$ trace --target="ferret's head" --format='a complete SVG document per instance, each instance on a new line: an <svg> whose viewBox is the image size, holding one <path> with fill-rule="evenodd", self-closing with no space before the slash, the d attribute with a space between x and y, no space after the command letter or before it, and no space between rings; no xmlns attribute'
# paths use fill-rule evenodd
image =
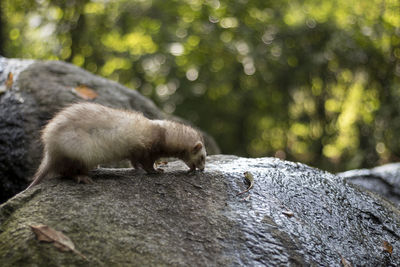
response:
<svg viewBox="0 0 400 267"><path fill-rule="evenodd" d="M206 151L204 146L202 142L200 141L199 141L190 149L186 159L184 160L186 164L190 169L193 172L196 168L202 171L203 171L205 167Z"/></svg>

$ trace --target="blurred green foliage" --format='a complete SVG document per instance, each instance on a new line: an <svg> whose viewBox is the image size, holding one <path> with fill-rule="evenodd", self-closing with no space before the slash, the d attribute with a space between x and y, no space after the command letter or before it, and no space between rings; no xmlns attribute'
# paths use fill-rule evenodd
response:
<svg viewBox="0 0 400 267"><path fill-rule="evenodd" d="M3 56L42 59L57 59L71 62L92 72L117 81L151 98L165 111L189 119L213 135L225 153L255 157L273 156L306 163L332 171L374 166L386 162L400 160L400 2L396 0L333 0L329 1L315 0L180 0L120 0L116 1L102 0L35 0L4 0L1 5Z"/></svg>

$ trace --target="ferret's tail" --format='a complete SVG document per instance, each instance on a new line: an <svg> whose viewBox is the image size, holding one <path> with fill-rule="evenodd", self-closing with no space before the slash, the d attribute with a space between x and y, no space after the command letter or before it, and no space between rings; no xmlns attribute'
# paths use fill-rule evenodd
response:
<svg viewBox="0 0 400 267"><path fill-rule="evenodd" d="M49 160L46 152L45 155L36 173L35 173L33 182L27 187L24 191L40 183L50 172L50 167Z"/></svg>

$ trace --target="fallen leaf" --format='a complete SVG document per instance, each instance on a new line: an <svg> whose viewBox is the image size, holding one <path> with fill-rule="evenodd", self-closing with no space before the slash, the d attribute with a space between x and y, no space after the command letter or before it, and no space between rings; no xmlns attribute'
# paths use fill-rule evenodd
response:
<svg viewBox="0 0 400 267"><path fill-rule="evenodd" d="M241 199L243 201L249 201L249 200L251 196L250 193L248 196Z"/></svg>
<svg viewBox="0 0 400 267"><path fill-rule="evenodd" d="M71 251L82 257L83 259L87 260L87 258L82 254L78 251L76 250L74 245L70 238L66 236L62 233L46 225L32 225L29 227L31 227L33 231L36 235L38 240L41 241L53 243L55 247L61 250L62 251Z"/></svg>
<svg viewBox="0 0 400 267"><path fill-rule="evenodd" d="M352 267L352 266L351 262L346 259L342 256L341 257L341 262L344 267Z"/></svg>
<svg viewBox="0 0 400 267"><path fill-rule="evenodd" d="M244 174L246 180L249 184L249 185L247 189L243 191L238 193L237 195L240 195L247 192L252 188L253 188L254 184L254 180L253 175L249 172L246 171Z"/></svg>
<svg viewBox="0 0 400 267"><path fill-rule="evenodd" d="M92 89L84 85L81 85L73 89L77 92L78 96L86 100L91 100L95 99L98 95L99 94Z"/></svg>
<svg viewBox="0 0 400 267"><path fill-rule="evenodd" d="M294 215L295 214L291 211L282 211L282 215L283 214L289 217L293 217Z"/></svg>
<svg viewBox="0 0 400 267"><path fill-rule="evenodd" d="M6 87L7 89L11 89L13 84L13 76L12 72L9 72L7 78L6 83L5 81Z"/></svg>
<svg viewBox="0 0 400 267"><path fill-rule="evenodd" d="M384 251L388 252L390 255L392 254L393 250L393 248L391 244L387 241L383 241L383 247Z"/></svg>

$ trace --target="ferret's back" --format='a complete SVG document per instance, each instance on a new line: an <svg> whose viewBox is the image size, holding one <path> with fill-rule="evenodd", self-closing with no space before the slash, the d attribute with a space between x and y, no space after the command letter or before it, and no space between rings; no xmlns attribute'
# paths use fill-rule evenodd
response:
<svg viewBox="0 0 400 267"><path fill-rule="evenodd" d="M136 112L130 112L118 110L97 104L93 103L77 103L79 104L74 104L60 111L45 127L43 137L46 141L46 138L69 129L73 130L78 129L86 131L89 131L95 128L112 128L122 124L130 122L133 120L139 120L144 116Z"/></svg>
<svg viewBox="0 0 400 267"><path fill-rule="evenodd" d="M60 112L48 123L43 132L42 139L46 147L56 155L60 154L65 155L71 158L80 158L86 162L101 162L110 158L117 159L126 155L127 144L134 146L141 146L146 135L143 131L151 127L149 120L139 113L119 110L92 103L79 103L66 108Z"/></svg>
<svg viewBox="0 0 400 267"><path fill-rule="evenodd" d="M140 115L140 113L123 111L111 108L101 105L93 103L77 103L79 104L74 104L64 109L57 114L53 119L53 121L60 122L64 119L70 120L68 122L78 123L82 126L91 122L96 122L100 121L109 122L115 121L116 118L123 119L129 117L133 115ZM110 121L113 117L115 120Z"/></svg>

